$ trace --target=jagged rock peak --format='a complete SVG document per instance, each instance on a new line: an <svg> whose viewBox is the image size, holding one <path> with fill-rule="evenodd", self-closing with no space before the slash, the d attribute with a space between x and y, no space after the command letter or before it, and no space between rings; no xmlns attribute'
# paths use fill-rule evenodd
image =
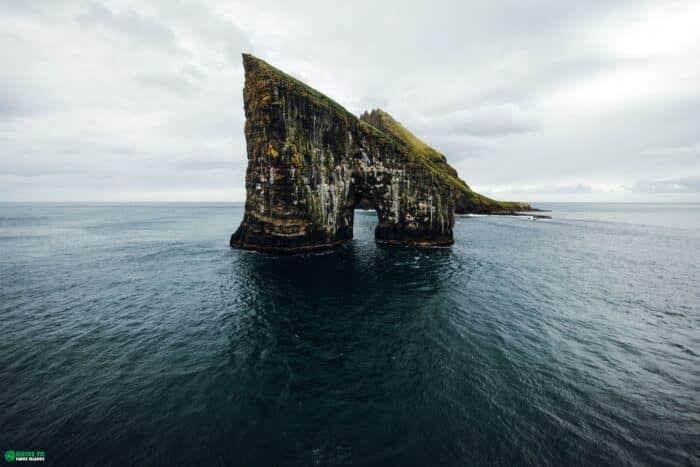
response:
<svg viewBox="0 0 700 467"><path fill-rule="evenodd" d="M294 253L332 247L352 238L354 207L362 199L371 201L377 212L379 223L375 231L376 241L412 245L448 245L453 242L454 206L453 185L407 145L354 116L330 98L252 55L243 54L245 73L244 102L248 165L246 176L246 204L243 222L231 238L232 246L271 252Z"/></svg>

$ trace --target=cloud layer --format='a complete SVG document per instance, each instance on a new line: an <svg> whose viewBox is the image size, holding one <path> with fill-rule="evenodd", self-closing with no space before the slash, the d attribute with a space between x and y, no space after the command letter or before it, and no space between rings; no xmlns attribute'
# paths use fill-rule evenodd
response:
<svg viewBox="0 0 700 467"><path fill-rule="evenodd" d="M700 149L697 130L700 124L700 5L693 1L584 1L414 2L406 1L338 3L316 0L299 4L277 1L260 4L192 0L179 2L160 0L118 2L58 0L54 2L0 0L0 194L0 201L39 200L243 200L246 157L243 130L241 51L254 53L332 96L354 113L381 106L447 156L467 182L493 196L533 201L560 200L700 201Z"/></svg>

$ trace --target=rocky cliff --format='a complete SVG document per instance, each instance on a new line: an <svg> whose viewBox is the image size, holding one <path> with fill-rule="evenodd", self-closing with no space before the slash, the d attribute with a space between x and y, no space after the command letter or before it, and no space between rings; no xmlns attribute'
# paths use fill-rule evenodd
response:
<svg viewBox="0 0 700 467"><path fill-rule="evenodd" d="M455 211L459 214L472 213L495 214L511 214L517 211L530 210L532 209L528 203L496 201L473 191L458 175L457 171L448 164L445 156L422 141L386 112L380 109L375 109L370 112L364 112L360 118L394 139L408 146L413 153L423 158L432 169L442 174L444 179L452 186L455 199Z"/></svg>
<svg viewBox="0 0 700 467"><path fill-rule="evenodd" d="M379 215L375 236L377 241L413 245L448 245L452 243L455 205L454 183L405 142L391 137L351 114L331 99L251 55L243 55L245 74L244 99L248 164L246 176L246 201L244 219L230 241L232 246L269 252L292 253L329 248L352 238L354 206L362 200L370 200Z"/></svg>

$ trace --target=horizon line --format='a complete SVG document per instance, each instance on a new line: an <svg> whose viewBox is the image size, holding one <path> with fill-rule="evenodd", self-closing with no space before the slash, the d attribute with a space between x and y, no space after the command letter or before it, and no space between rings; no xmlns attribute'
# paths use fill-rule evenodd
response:
<svg viewBox="0 0 700 467"><path fill-rule="evenodd" d="M81 203L104 204L136 204L159 203L163 204L167 203L172 204L199 204L203 203L230 204L243 204L246 200L195 200L191 201L173 200L67 200L63 201L49 200L11 200L0 200L0 204L29 204L33 203L52 204L77 204ZM597 200L585 201L567 201L550 200L546 201L529 201L530 204L538 203L595 204L700 204L700 200L696 201L614 201Z"/></svg>

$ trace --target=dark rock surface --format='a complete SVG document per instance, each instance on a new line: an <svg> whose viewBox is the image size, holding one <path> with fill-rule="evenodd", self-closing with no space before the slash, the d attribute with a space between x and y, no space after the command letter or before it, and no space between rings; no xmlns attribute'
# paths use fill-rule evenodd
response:
<svg viewBox="0 0 700 467"><path fill-rule="evenodd" d="M375 109L369 112L364 112L360 118L394 139L408 146L412 152L423 158L432 169L442 174L443 178L448 181L453 188L453 193L455 200L455 213L460 214L477 213L481 214L516 215L520 211L533 211L528 203L493 200L472 190L465 181L460 178L457 172L448 162L444 155L422 141L389 114L381 109Z"/></svg>
<svg viewBox="0 0 700 467"><path fill-rule="evenodd" d="M247 196L243 221L230 240L231 246L277 253L295 253L333 247L352 238L355 205L370 206L377 210L379 223L375 231L376 241L412 245L449 245L453 243L455 200L452 184L406 144L392 138L351 114L329 98L253 56L243 55L245 73L244 99L248 164L246 179Z"/></svg>

